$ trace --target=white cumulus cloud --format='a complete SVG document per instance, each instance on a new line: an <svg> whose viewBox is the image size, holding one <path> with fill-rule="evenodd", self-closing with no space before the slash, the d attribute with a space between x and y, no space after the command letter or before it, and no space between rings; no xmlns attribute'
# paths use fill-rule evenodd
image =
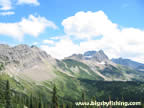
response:
<svg viewBox="0 0 144 108"><path fill-rule="evenodd" d="M21 41L22 40L24 35L30 35L35 37L39 36L39 34L43 32L47 27L55 29L58 27L53 23L54 22L47 20L45 17L37 16L38 17L31 15L30 14L28 18L21 18L23 19L19 22L13 23L0 23L0 34L3 35L9 36L19 40Z"/></svg>
<svg viewBox="0 0 144 108"><path fill-rule="evenodd" d="M37 1L39 0L18 0L18 4L31 4L35 5L39 5L41 4Z"/></svg>
<svg viewBox="0 0 144 108"><path fill-rule="evenodd" d="M50 46L46 45L41 47L48 52L50 54L57 58L62 58L68 56L69 56L74 53L80 53L89 50L96 50L103 49L107 55L111 58L116 57L120 57L129 58L144 63L144 30L137 28L129 27L131 28L122 28L120 29L118 24L112 22L108 17L103 11L91 12L90 11L86 12L80 11L82 12L78 12L73 16L71 16L67 18L62 21L62 25L64 26L64 31L65 33L69 39L62 39L56 43L55 42L55 46ZM79 44L75 44L73 41L73 37L72 39L71 36L74 36L77 41L80 39L87 39L87 41L79 41ZM102 39L98 39L99 36L102 36Z"/></svg>
<svg viewBox="0 0 144 108"><path fill-rule="evenodd" d="M54 44L54 41L52 40L43 40L43 43L46 44Z"/></svg>
<svg viewBox="0 0 144 108"><path fill-rule="evenodd" d="M69 56L74 53L79 52L79 46L75 45L72 41L73 40L68 39L65 39L61 40L55 44L55 46L41 45L41 49L45 50L45 51L53 57L55 58L62 59L65 57Z"/></svg>
<svg viewBox="0 0 144 108"><path fill-rule="evenodd" d="M31 5L31 4L37 6L39 6L41 4L37 1L39 0L0 0L0 9L2 12L1 11L0 15L6 16L7 15L12 15L15 13L10 11L11 10L15 8L15 6L24 4Z"/></svg>
<svg viewBox="0 0 144 108"><path fill-rule="evenodd" d="M77 36L75 37L79 38L89 38L96 37L102 35L107 35L117 31L117 24L112 23L108 18L103 11L93 12L89 11L87 12L79 12L77 13L73 16L67 18L63 20L62 25L64 26L64 30L67 35Z"/></svg>

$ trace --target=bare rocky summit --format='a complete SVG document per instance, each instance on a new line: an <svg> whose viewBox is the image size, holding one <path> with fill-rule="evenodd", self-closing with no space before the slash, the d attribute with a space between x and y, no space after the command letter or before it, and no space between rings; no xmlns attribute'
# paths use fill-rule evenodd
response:
<svg viewBox="0 0 144 108"><path fill-rule="evenodd" d="M99 62L109 61L109 59L107 55L105 54L103 50L98 50L100 51L88 51L83 54L74 54L71 56L67 58L70 58L78 60L91 60L97 62L101 63Z"/></svg>
<svg viewBox="0 0 144 108"><path fill-rule="evenodd" d="M31 46L31 47L27 45L19 45L12 47L11 47L7 45L1 44L0 47L0 62L4 64L5 64L5 72L6 72L11 75L16 75L24 77L27 77L33 80L41 81L42 80L48 80L52 79L56 76L53 72L52 74L53 68L53 64L55 63L55 59L54 59L44 51L35 46Z"/></svg>

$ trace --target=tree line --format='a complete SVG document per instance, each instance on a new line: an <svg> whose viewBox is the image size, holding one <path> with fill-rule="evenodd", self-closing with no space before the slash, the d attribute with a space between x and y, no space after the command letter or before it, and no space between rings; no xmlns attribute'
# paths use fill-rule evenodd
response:
<svg viewBox="0 0 144 108"><path fill-rule="evenodd" d="M73 108L69 106L73 106L71 105L67 105L63 103L61 106L58 102L57 91L57 90L55 85L54 85L51 99L51 103L48 102L43 100L41 96L40 95L37 97L33 96L32 92L30 96L25 95L21 93L19 93L10 89L10 84L8 80L2 80L0 77L0 108Z"/></svg>
<svg viewBox="0 0 144 108"><path fill-rule="evenodd" d="M2 76L1 73L0 73L0 108L107 108L105 107L89 106L75 106L75 104L73 103L65 103L65 101L61 102L58 100L60 100L58 96L56 85L53 86L52 97L49 98L51 98L51 102L47 102L49 101L43 99L43 98L40 94L37 96L36 96L31 93L31 95L29 96L20 92L16 91L12 89L11 89L9 80L3 80L1 77ZM87 93L83 92L82 93L80 101L83 102L87 101L86 94ZM109 106L109 108L126 108L125 106L119 106L115 107ZM1 71L3 67L4 66L0 64L0 72L2 72ZM144 108L144 103L142 106L138 107L134 107L135 108ZM96 97L94 97L90 100L96 100ZM132 107L128 107L128 108L132 108ZM121 100L124 101L124 99ZM110 101L110 96L109 99Z"/></svg>
<svg viewBox="0 0 144 108"><path fill-rule="evenodd" d="M10 89L10 84L8 80L5 81L0 79L0 108L105 108L107 107L102 106L104 107L92 106L75 106L75 104L71 104L59 103L57 92L57 89L55 85L54 85L51 99L51 103L44 101L40 95L37 97L33 96L33 94L29 95L31 96L23 95L25 94L15 92ZM84 92L82 92L81 98L81 102L85 102L86 100L86 96ZM124 106L120 106L114 107L110 106L108 108L127 108ZM144 108L144 105L143 105L139 107L133 107L136 108ZM92 100L96 100L96 97L93 97ZM110 96L109 99L110 101ZM127 107L130 108L132 107Z"/></svg>

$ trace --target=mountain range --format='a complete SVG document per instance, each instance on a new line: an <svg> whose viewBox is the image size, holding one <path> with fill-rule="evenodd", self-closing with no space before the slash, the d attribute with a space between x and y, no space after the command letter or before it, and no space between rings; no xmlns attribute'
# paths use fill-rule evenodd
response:
<svg viewBox="0 0 144 108"><path fill-rule="evenodd" d="M4 63L5 68L3 71L11 76L18 77L25 79L29 78L31 80L35 81L39 81L52 80L58 77L56 73L54 72L59 72L66 75L79 78L86 78L98 80L104 80L108 81L115 80L120 80L124 81L131 80L143 80L140 78L143 78L140 73L138 74L137 75L138 71L136 71L137 68L142 65L142 64L126 59L114 59L110 60L108 57L102 50L98 51L88 51L83 54L74 54L62 60L60 60L53 58L44 51L35 46L21 45L16 46L12 47L2 44L4 45L0 45L0 61L3 65ZM129 68L129 67L133 67L134 68Z"/></svg>
<svg viewBox="0 0 144 108"><path fill-rule="evenodd" d="M95 51L88 51L83 54L74 54L61 60L56 59L47 54L46 52L42 50L35 46L22 45L18 45L13 47L4 44L0 44L0 66L2 66L5 68L0 69L1 74L3 77L3 79L9 79L11 84L12 89L22 93L30 95L32 91L34 95L36 95L40 93L43 94L43 97L50 101L49 96L51 96L51 94L52 88L54 83L58 88L60 97L63 98L68 101L78 99L80 96L81 91L85 90L85 89L89 86L84 84L90 81L103 81L107 82L116 81L120 81L124 82L129 81L138 81L143 82L144 80L144 74L143 72L138 70L137 68L143 66L143 64L127 60L127 64L124 59L114 59L110 60L103 50ZM88 83L90 88L91 87L92 87L91 83ZM87 90L89 90L88 87Z"/></svg>
<svg viewBox="0 0 144 108"><path fill-rule="evenodd" d="M127 66L131 68L135 69L139 71L144 71L144 64L142 63L137 62L129 59L125 59L121 58L115 59L113 57L112 61L117 64L124 65L122 66Z"/></svg>

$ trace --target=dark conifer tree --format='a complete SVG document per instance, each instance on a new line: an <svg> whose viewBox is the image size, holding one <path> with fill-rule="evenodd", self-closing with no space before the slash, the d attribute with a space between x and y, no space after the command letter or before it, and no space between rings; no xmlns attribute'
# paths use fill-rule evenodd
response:
<svg viewBox="0 0 144 108"><path fill-rule="evenodd" d="M57 92L55 84L53 90L52 103L52 108L58 108L58 103Z"/></svg>
<svg viewBox="0 0 144 108"><path fill-rule="evenodd" d="M0 80L0 108L5 105L5 99L4 92L2 86L2 80Z"/></svg>
<svg viewBox="0 0 144 108"><path fill-rule="evenodd" d="M0 63L0 71L4 69L4 67L3 63Z"/></svg>
<svg viewBox="0 0 144 108"><path fill-rule="evenodd" d="M38 108L43 108L43 102L41 98L39 98L38 103Z"/></svg>
<svg viewBox="0 0 144 108"><path fill-rule="evenodd" d="M84 91L82 94L82 102L86 102L86 97ZM86 108L86 104L85 106L82 106L82 108Z"/></svg>
<svg viewBox="0 0 144 108"><path fill-rule="evenodd" d="M83 91L82 96L82 102L83 102L87 101L85 99L85 93Z"/></svg>
<svg viewBox="0 0 144 108"><path fill-rule="evenodd" d="M66 108L70 108L68 104L67 103Z"/></svg>
<svg viewBox="0 0 144 108"><path fill-rule="evenodd" d="M33 100L32 93L29 100L29 108L33 108Z"/></svg>
<svg viewBox="0 0 144 108"><path fill-rule="evenodd" d="M11 98L10 85L8 79L6 83L5 98L6 102L5 108L6 107L7 108L11 108Z"/></svg>

